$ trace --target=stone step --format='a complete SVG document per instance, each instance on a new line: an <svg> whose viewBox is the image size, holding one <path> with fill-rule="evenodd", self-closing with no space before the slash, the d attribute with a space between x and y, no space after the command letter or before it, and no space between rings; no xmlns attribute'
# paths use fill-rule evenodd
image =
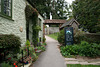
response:
<svg viewBox="0 0 100 67"><path fill-rule="evenodd" d="M77 61L77 59L73 58L65 58L65 61Z"/></svg>

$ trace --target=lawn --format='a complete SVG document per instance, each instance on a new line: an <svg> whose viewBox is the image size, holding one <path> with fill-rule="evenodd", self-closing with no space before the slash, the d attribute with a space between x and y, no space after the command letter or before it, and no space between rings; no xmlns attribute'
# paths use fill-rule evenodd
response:
<svg viewBox="0 0 100 67"><path fill-rule="evenodd" d="M87 65L75 64L68 64L67 67L100 67L100 65Z"/></svg>
<svg viewBox="0 0 100 67"><path fill-rule="evenodd" d="M55 33L53 34L49 34L48 36L56 40L57 40L58 34L60 33Z"/></svg>

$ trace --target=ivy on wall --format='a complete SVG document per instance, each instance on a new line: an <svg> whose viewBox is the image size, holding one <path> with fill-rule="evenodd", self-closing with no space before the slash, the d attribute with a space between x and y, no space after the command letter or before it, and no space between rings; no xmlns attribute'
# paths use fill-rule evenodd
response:
<svg viewBox="0 0 100 67"><path fill-rule="evenodd" d="M32 17L35 19L38 17L38 11L36 9L29 5L26 5L26 8L25 7L26 21L29 21L30 17ZM35 17L35 18L34 17Z"/></svg>
<svg viewBox="0 0 100 67"><path fill-rule="evenodd" d="M33 37L33 42L34 46L36 46L38 42L38 34L41 29L41 28L38 24L38 11L36 9L29 5L27 5L25 10L26 18L26 26L28 30L29 28L29 23L31 18L32 22L32 26L33 34L32 39ZM29 31L27 31L27 35L29 35L29 32L28 34Z"/></svg>

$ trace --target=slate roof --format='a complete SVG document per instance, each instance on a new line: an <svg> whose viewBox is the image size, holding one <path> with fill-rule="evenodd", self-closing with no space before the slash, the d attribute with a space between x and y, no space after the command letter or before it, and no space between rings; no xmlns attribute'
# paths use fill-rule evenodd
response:
<svg viewBox="0 0 100 67"><path fill-rule="evenodd" d="M65 23L66 21L67 20L55 19L51 19L53 20L47 19L46 19L44 23L48 23L46 24L53 23Z"/></svg>
<svg viewBox="0 0 100 67"><path fill-rule="evenodd" d="M74 21L78 26L79 24L73 17L72 19L64 23L60 28L62 28L68 25L70 25L70 27L73 23Z"/></svg>

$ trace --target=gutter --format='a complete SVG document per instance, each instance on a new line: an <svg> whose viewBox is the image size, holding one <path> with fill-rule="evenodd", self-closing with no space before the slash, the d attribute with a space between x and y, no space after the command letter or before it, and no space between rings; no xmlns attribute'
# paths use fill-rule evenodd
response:
<svg viewBox="0 0 100 67"><path fill-rule="evenodd" d="M33 4L35 3L33 3L29 0L27 0L30 5L34 8L35 8L37 7ZM43 16L40 12L39 14L43 17Z"/></svg>
<svg viewBox="0 0 100 67"><path fill-rule="evenodd" d="M30 5L35 8L35 6L30 0L26 0L30 3L28 4L32 4Z"/></svg>

